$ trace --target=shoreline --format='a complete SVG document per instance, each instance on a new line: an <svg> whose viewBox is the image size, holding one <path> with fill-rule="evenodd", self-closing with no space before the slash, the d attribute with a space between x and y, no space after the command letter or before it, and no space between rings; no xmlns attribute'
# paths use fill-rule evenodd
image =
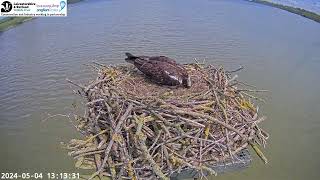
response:
<svg viewBox="0 0 320 180"><path fill-rule="evenodd" d="M19 25L27 21L34 19L33 17L5 17L5 18L0 20L0 32L3 32L9 29Z"/></svg>
<svg viewBox="0 0 320 180"><path fill-rule="evenodd" d="M19 25L27 21L29 21L36 18L37 17L5 17L2 19L0 19L0 32L3 32ZM72 4L77 3L82 1L84 0L68 0L68 4Z"/></svg>
<svg viewBox="0 0 320 180"><path fill-rule="evenodd" d="M284 5L279 4L264 0L245 0L251 2L265 5L271 7L277 8L294 14L299 15L306 18L314 21L320 23L320 15L316 13L300 8Z"/></svg>

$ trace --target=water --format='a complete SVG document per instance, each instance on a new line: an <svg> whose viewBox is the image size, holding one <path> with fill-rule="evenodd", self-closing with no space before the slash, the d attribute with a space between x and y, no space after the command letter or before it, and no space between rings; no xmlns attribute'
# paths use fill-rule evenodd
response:
<svg viewBox="0 0 320 180"><path fill-rule="evenodd" d="M68 78L84 83L95 76L84 64L96 61L107 64L115 64L124 62L124 52L131 52L135 54L161 54L176 58L180 62L192 62L194 58L205 59L210 63L223 65L230 69L235 69L241 64L246 68L240 74L240 79L264 89L269 89L268 100L260 109L269 119L262 125L271 135L268 147L264 151L270 162L267 166L256 158L250 168L240 172L227 174L214 179L260 179L264 180L275 179L319 179L320 155L320 124L319 120L320 98L319 72L320 64L320 25L303 17L263 5L242 1L206 0L201 2L194 0L181 1L175 0L151 1L143 0L131 1L127 0L113 1L96 0L81 2L70 7L67 18L39 18L0 34L0 160L0 172L78 172L74 167L74 162L59 145L60 141L66 141L78 135L66 118L61 117L41 122L49 114L68 113L73 102L79 103L78 98L72 95L71 89L64 79Z"/></svg>

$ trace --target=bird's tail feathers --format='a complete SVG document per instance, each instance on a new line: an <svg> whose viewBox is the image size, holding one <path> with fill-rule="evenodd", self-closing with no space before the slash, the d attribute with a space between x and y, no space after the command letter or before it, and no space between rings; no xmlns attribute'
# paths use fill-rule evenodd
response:
<svg viewBox="0 0 320 180"><path fill-rule="evenodd" d="M128 57L124 59L129 63L132 63L133 64L138 57L135 56L130 53L126 52L125 55Z"/></svg>
<svg viewBox="0 0 320 180"><path fill-rule="evenodd" d="M138 58L130 53L126 52L125 55L129 58Z"/></svg>

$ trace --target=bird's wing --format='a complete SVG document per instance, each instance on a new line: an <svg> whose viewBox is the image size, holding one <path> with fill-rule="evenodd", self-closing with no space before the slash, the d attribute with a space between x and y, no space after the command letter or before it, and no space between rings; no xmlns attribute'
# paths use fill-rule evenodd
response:
<svg viewBox="0 0 320 180"><path fill-rule="evenodd" d="M147 61L149 62L145 63L141 66L137 66L138 69L146 75L150 77L150 78L158 83L168 85L178 85L182 83L182 79L179 71L176 67L171 64L165 62L155 61Z"/></svg>
<svg viewBox="0 0 320 180"><path fill-rule="evenodd" d="M161 68L157 65L158 64L151 61L141 61L142 64L138 66L136 66L140 71L144 73L144 74L153 78L157 78L157 77L161 76Z"/></svg>
<svg viewBox="0 0 320 180"><path fill-rule="evenodd" d="M135 59L134 63L136 67L140 66L144 66L146 63L150 63L148 62L150 61L148 56L139 56Z"/></svg>
<svg viewBox="0 0 320 180"><path fill-rule="evenodd" d="M177 65L173 65L168 63L167 62L165 66L163 66L162 73L164 78L166 82L171 82L168 84L173 85L177 85L182 84L182 79L183 79L182 75L181 70Z"/></svg>
<svg viewBox="0 0 320 180"><path fill-rule="evenodd" d="M166 80L167 81L169 82L170 81L172 85L175 85L182 84L182 79L179 74L175 71L174 71L171 69L167 69L163 71L163 75Z"/></svg>
<svg viewBox="0 0 320 180"><path fill-rule="evenodd" d="M170 64L176 65L177 64L175 60L165 56L155 56L148 58L152 61L155 61L166 62Z"/></svg>

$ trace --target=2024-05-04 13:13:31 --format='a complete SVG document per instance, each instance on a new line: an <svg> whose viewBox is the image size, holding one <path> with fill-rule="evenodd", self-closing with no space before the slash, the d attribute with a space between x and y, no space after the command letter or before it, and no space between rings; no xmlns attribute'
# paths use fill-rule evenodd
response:
<svg viewBox="0 0 320 180"><path fill-rule="evenodd" d="M0 180L5 179L44 179L80 179L80 173L70 173L64 172L56 173L52 172L48 173L11 173L1 172Z"/></svg>

